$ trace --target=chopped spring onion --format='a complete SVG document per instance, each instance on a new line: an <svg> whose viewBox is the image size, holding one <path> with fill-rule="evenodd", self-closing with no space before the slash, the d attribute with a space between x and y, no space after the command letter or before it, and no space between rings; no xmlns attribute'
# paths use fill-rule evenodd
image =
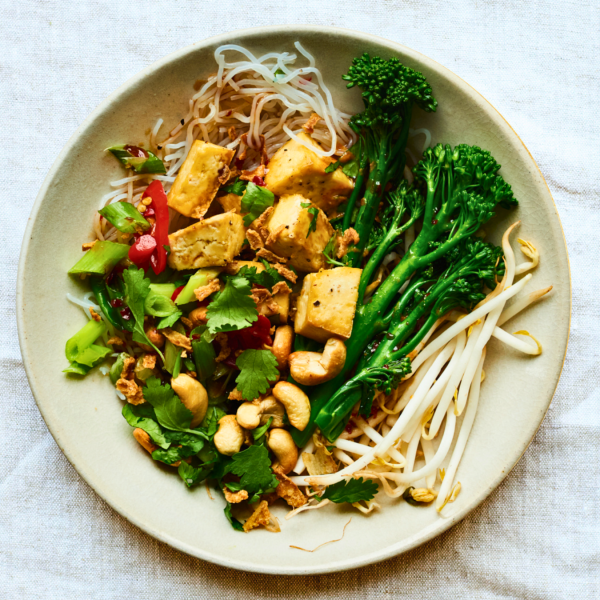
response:
<svg viewBox="0 0 600 600"><path fill-rule="evenodd" d="M212 268L203 268L198 270L195 274L191 276L184 288L180 292L175 301L175 304L180 305L186 304L195 300L194 290L207 285L212 280L218 277L220 270Z"/></svg>
<svg viewBox="0 0 600 600"><path fill-rule="evenodd" d="M130 167L137 173L156 174L154 173L164 174L166 171L164 164L156 155L149 151L139 147L131 145L116 145L107 149L126 167Z"/></svg>
<svg viewBox="0 0 600 600"><path fill-rule="evenodd" d="M67 272L70 274L95 274L104 275L110 272L115 265L127 256L129 249L128 244L121 244L108 241L97 241L87 253Z"/></svg>
<svg viewBox="0 0 600 600"><path fill-rule="evenodd" d="M144 231L150 228L150 224L142 215L136 207L128 202L123 201L110 204L98 211L100 214L118 230L125 233L135 233L141 230Z"/></svg>

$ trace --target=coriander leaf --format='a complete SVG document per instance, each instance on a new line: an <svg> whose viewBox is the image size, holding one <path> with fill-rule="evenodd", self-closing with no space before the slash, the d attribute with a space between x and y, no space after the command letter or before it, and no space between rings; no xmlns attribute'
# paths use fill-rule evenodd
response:
<svg viewBox="0 0 600 600"><path fill-rule="evenodd" d="M242 352L236 360L236 366L240 369L240 373L236 379L237 389L241 391L243 399L252 401L267 390L270 386L269 383L276 381L278 374L277 361L273 353L268 350L254 350L250 349Z"/></svg>
<svg viewBox="0 0 600 600"><path fill-rule="evenodd" d="M234 529L238 531L244 531L242 523L238 520L233 517L231 511L232 503L227 502L224 512L226 517Z"/></svg>
<svg viewBox="0 0 600 600"><path fill-rule="evenodd" d="M273 193L264 187L259 186L249 181L246 191L241 201L242 212L249 213L244 216L244 225L247 227L268 208L273 206L275 197Z"/></svg>
<svg viewBox="0 0 600 600"><path fill-rule="evenodd" d="M198 436L207 437L204 431L190 429L192 414L181 401L168 384L162 385L157 378L153 377L147 380L147 384L143 392L144 398L154 407L157 418L160 425L167 429L174 431L188 432Z"/></svg>
<svg viewBox="0 0 600 600"><path fill-rule="evenodd" d="M181 449L176 447L171 447L166 450L160 449L154 450L152 453L152 458L157 461L170 465L179 461L183 458L181 454Z"/></svg>
<svg viewBox="0 0 600 600"><path fill-rule="evenodd" d="M326 488L325 492L320 499L328 499L335 503L367 501L372 499L378 491L378 487L376 483L371 480L366 480L360 479L351 479L347 481L341 481Z"/></svg>
<svg viewBox="0 0 600 600"><path fill-rule="evenodd" d="M266 260L261 260L265 270L258 272L257 267L254 266L250 267L246 265L240 269L237 275L245 278L252 284L258 284L272 291L273 286L277 283L284 280L279 274Z"/></svg>
<svg viewBox="0 0 600 600"><path fill-rule="evenodd" d="M157 329L163 329L168 327L172 327L179 319L182 315L182 311L178 311L174 313L161 319L157 324Z"/></svg>
<svg viewBox="0 0 600 600"><path fill-rule="evenodd" d="M133 329L133 340L137 342L146 344L152 347L159 355L164 360L163 354L148 338L144 330L144 318L145 314L144 305L146 299L150 291L150 280L144 276L144 270L131 266L123 272L123 277L126 295L125 300L134 318L135 323Z"/></svg>
<svg viewBox="0 0 600 600"><path fill-rule="evenodd" d="M182 448L186 448L186 452L189 452L189 456L196 454L204 447L205 440L202 438L192 434L184 432L180 432L166 431L163 436L171 443L177 446L181 446Z"/></svg>
<svg viewBox="0 0 600 600"><path fill-rule="evenodd" d="M308 213L312 216L309 226L307 234L307 239L311 232L316 231L317 221L319 213L319 209L309 202L307 203L301 203L302 208L308 209Z"/></svg>
<svg viewBox="0 0 600 600"><path fill-rule="evenodd" d="M268 451L264 446L254 445L243 451L233 455L232 460L226 468L225 472L234 474L240 477L241 489L245 489L250 496L264 492L277 486L279 482L271 470L271 464Z"/></svg>
<svg viewBox="0 0 600 600"><path fill-rule="evenodd" d="M354 158L345 164L344 164L342 168L342 172L347 176L354 179L358 176L359 172L360 166L358 158Z"/></svg>
<svg viewBox="0 0 600 600"><path fill-rule="evenodd" d="M178 468L178 474L185 483L188 488L190 488L202 482L210 474L212 467L203 466L196 468L184 461L182 461Z"/></svg>
<svg viewBox="0 0 600 600"><path fill-rule="evenodd" d="M341 262L335 259L334 255L336 244L336 240L337 236L334 234L330 239L326 245L323 251L324 256L326 261L330 264L341 266L346 266L346 262ZM342 261L344 261L348 255L343 257Z"/></svg>
<svg viewBox="0 0 600 600"><path fill-rule="evenodd" d="M222 187L221 190L226 193L232 193L237 195L242 196L247 186L247 182L243 181L238 178L232 183Z"/></svg>
<svg viewBox="0 0 600 600"><path fill-rule="evenodd" d="M153 442L162 448L165 449L169 448L170 443L164 435L160 426L154 419L144 416L135 409L139 408L130 404L125 404L122 411L122 415L131 426L142 429L147 433L148 433Z"/></svg>
<svg viewBox="0 0 600 600"><path fill-rule="evenodd" d="M219 332L234 331L248 327L259 318L256 305L250 296L251 291L249 281L243 277L236 276L228 279L225 287L208 306L207 314L208 320L208 331L213 334Z"/></svg>
<svg viewBox="0 0 600 600"><path fill-rule="evenodd" d="M325 169L325 173L332 173L339 167L341 163L340 159L338 159L338 160L329 164Z"/></svg>

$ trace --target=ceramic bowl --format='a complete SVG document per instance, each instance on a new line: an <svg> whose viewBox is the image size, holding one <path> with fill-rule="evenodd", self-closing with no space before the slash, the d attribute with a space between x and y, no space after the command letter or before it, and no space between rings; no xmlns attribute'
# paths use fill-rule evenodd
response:
<svg viewBox="0 0 600 600"><path fill-rule="evenodd" d="M375 36L334 28L279 26L231 32L184 48L144 69L105 100L78 129L51 168L33 208L22 247L17 292L19 336L26 371L38 406L55 440L81 476L116 511L149 534L192 556L233 568L273 574L311 574L338 571L372 563L412 549L448 529L484 500L509 473L529 444L546 413L561 372L569 333L571 291L567 251L555 204L536 163L512 128L479 93L443 66L413 50ZM440 104L437 113L425 114L416 109L413 128L428 127L435 142L476 144L493 152L521 204L517 210L503 214L486 228L495 243L511 221L521 219L519 235L535 243L542 257L529 290L553 284L552 296L518 316L510 325L510 332L526 328L542 342L545 351L540 357L526 358L492 340L485 369L487 374L473 431L456 477L463 486L449 518L440 518L433 507L414 508L403 501L381 500L382 508L365 517L350 508L336 507L305 513L285 522L285 507L274 510L283 525L278 535L260 529L246 535L232 530L223 515L223 499L210 500L203 485L190 492L172 471L155 462L138 446L121 414L122 405L109 381L96 370L81 382L65 377L64 342L85 323L81 310L67 302L65 293L81 294L83 287L66 273L81 255L81 243L89 238L90 225L101 196L110 190L108 182L122 177L121 166L102 150L116 143L144 140L146 130L161 116L167 124L175 123L186 113L194 82L216 70L212 52L223 43L240 43L256 54L272 51L293 51L297 39L314 55L339 107L351 113L361 110L358 90L347 91L341 77L354 57L366 51L386 57L394 56L426 75ZM294 545L310 549L325 541L338 538L351 515L343 540L310 553L289 548Z"/></svg>

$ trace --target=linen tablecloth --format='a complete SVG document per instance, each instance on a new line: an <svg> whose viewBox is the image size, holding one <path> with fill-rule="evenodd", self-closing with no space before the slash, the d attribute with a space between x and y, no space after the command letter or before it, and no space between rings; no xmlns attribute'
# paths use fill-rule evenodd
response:
<svg viewBox="0 0 600 600"><path fill-rule="evenodd" d="M598 440L600 435L599 313L600 188L600 133L598 103L600 96L600 6L595 0L415 2L371 0L238 3L227 0L196 2L191 0L142 2L114 1L1 0L0 5L0 126L2 133L0 233L0 441L0 598L8 600L24 598L95 599L140 598L147 600L202 598L411 598L544 599L600 597L600 524ZM98 103L136 72L169 52L214 34L250 26L285 23L333 25L374 33L412 47L452 69L484 95L515 128L539 164L559 208L570 253L573 285L573 316L570 344L564 371L552 405L534 441L514 471L484 503L453 529L421 548L380 564L340 574L293 578L243 574L194 559L152 539L115 513L82 481L55 444L40 415L28 387L18 346L15 315L15 286L20 245L31 207L45 176L64 143Z"/></svg>

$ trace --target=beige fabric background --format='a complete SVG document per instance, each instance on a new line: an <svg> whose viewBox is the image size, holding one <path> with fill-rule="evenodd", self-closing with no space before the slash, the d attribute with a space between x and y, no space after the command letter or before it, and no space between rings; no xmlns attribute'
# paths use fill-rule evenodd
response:
<svg viewBox="0 0 600 600"><path fill-rule="evenodd" d="M302 3L163 0L149 2L113 1L0 0L0 129L3 142L0 217L0 458L0 599L67 599L310 598L408 598L547 599L600 597L600 530L598 440L600 433L599 314L600 156L598 102L600 95L600 12L596 0L414 2L386 0L306 0ZM540 165L560 210L570 253L573 279L573 323L570 346L561 383L541 430L515 470L487 501L456 527L418 550L377 565L341 574L299 578L250 575L207 564L182 554L146 536L107 507L73 470L51 438L28 389L17 342L14 295L19 247L31 207L48 169L73 131L103 98L141 69L171 51L213 34L250 25L298 23L342 26L377 34L407 45L441 62L469 82L495 105L518 132Z"/></svg>

